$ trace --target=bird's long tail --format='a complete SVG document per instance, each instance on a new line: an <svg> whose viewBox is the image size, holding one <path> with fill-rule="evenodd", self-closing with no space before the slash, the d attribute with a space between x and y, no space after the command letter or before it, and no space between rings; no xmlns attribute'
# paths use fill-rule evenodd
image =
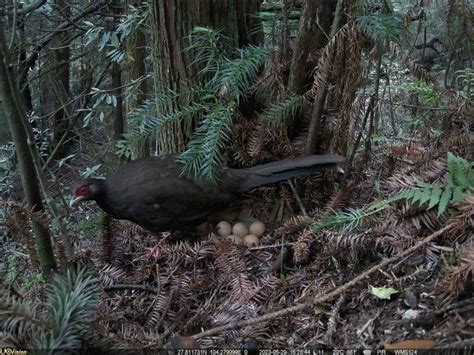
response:
<svg viewBox="0 0 474 355"><path fill-rule="evenodd" d="M291 159L287 159L261 165L259 165L245 170L248 175L241 187L241 192L245 192L257 187L268 185L295 177L300 177L312 175L316 171L334 167L345 162L345 158L338 155L311 155L313 156L308 156Z"/></svg>

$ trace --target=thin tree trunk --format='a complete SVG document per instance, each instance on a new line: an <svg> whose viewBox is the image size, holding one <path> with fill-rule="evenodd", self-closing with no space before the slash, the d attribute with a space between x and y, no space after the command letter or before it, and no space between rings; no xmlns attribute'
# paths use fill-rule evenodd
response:
<svg viewBox="0 0 474 355"><path fill-rule="evenodd" d="M127 100L127 114L131 112L138 107L143 104L146 99L148 92L147 80L144 79L146 75L146 67L145 63L147 42L146 44L145 26L141 25L135 32L131 34L127 43L127 58L129 58L128 65L128 84L136 80L141 80L136 90L136 94ZM140 142L132 147L133 158L141 158L149 156L149 141ZM131 2L131 6L140 6L141 2L140 0L135 0Z"/></svg>
<svg viewBox="0 0 474 355"><path fill-rule="evenodd" d="M124 133L124 115L123 108L122 85L122 70L120 64L116 62L113 62L111 71L112 81L112 85L117 102L114 112L112 120L112 138L114 143L122 137ZM114 16L115 25L119 23L120 18L119 17L122 11L120 1L118 0L114 0L112 4L112 12Z"/></svg>
<svg viewBox="0 0 474 355"><path fill-rule="evenodd" d="M56 266L48 224L44 218L45 214L38 182L32 155L28 143L27 134L23 123L26 118L26 114L23 107L23 103L19 100L20 94L16 85L3 30L3 24L0 20L0 96L2 100L9 127L15 144L19 170L23 188L27 201L28 207L33 213L32 224L41 268L43 275L49 275Z"/></svg>
<svg viewBox="0 0 474 355"><path fill-rule="evenodd" d="M24 63L26 59L25 40L25 16L21 14L18 17L19 43L19 56L20 64L18 69L19 81L18 79L19 89L22 95L26 110L29 111L33 110L32 97L30 87L28 81L28 71L24 70Z"/></svg>
<svg viewBox="0 0 474 355"><path fill-rule="evenodd" d="M114 89L114 94L117 100L117 104L114 110L112 125L112 136L114 143L123 135L124 131L123 105L122 90L121 68L119 64L114 62L112 65L112 85Z"/></svg>
<svg viewBox="0 0 474 355"><path fill-rule="evenodd" d="M70 45L66 31L58 35L55 41L54 58L55 61L58 65L57 69L53 72L54 84L57 89L53 95L56 99L54 100L57 109L54 115L53 141L56 145L60 138L66 132L69 125L69 118L66 110L64 106L68 102L70 91L70 69L69 65L70 51ZM61 10L60 22L64 22L70 15L70 8L68 2L65 0L55 0L56 7ZM62 156L66 153L67 149L64 145L59 148L59 155Z"/></svg>
<svg viewBox="0 0 474 355"><path fill-rule="evenodd" d="M333 20L336 2L332 0L306 0L300 21L298 33L291 62L288 86L290 92L296 94L302 94L305 90L305 86L308 70L307 60L310 52L318 51L326 45L329 39L328 33Z"/></svg>

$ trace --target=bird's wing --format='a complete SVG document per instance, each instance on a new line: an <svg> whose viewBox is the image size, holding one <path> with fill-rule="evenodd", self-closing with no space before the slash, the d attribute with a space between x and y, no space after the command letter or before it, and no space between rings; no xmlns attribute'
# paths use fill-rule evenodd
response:
<svg viewBox="0 0 474 355"><path fill-rule="evenodd" d="M193 181L185 178L167 177L160 177L162 178L151 180L139 181L135 184L128 184L116 190L121 194L120 201L126 201L128 205L118 208L122 211L126 210L126 216L122 216L122 218L139 221L154 220L158 223L161 221L164 223L192 223L194 219L199 220L215 210L229 203L231 198L230 194L220 190L217 186L200 186Z"/></svg>

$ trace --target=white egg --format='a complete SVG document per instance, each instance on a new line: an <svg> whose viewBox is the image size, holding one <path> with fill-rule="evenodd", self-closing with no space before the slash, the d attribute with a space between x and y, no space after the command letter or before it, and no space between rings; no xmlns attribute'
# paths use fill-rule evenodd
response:
<svg viewBox="0 0 474 355"><path fill-rule="evenodd" d="M249 228L249 233L258 236L256 237L261 237L265 232L265 226L262 222L257 220L252 223Z"/></svg>
<svg viewBox="0 0 474 355"><path fill-rule="evenodd" d="M246 246L250 247L254 247L259 245L259 239L256 235L252 234L248 234L248 235L244 237L243 241Z"/></svg>
<svg viewBox="0 0 474 355"><path fill-rule="evenodd" d="M221 237L225 237L229 236L232 232L232 227L229 222L224 221L222 221L217 224L216 229L217 234Z"/></svg>
<svg viewBox="0 0 474 355"><path fill-rule="evenodd" d="M241 222L239 222L235 224L234 225L232 228L232 234L239 236L242 238L248 234L248 230L247 226L243 223Z"/></svg>

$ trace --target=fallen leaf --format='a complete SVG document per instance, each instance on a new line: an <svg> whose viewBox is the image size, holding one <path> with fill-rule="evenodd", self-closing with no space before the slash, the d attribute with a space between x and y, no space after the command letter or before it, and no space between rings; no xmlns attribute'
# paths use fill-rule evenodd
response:
<svg viewBox="0 0 474 355"><path fill-rule="evenodd" d="M371 286L371 293L380 299L390 299L391 295L398 293L399 291L396 290L392 288L384 287L375 287Z"/></svg>

